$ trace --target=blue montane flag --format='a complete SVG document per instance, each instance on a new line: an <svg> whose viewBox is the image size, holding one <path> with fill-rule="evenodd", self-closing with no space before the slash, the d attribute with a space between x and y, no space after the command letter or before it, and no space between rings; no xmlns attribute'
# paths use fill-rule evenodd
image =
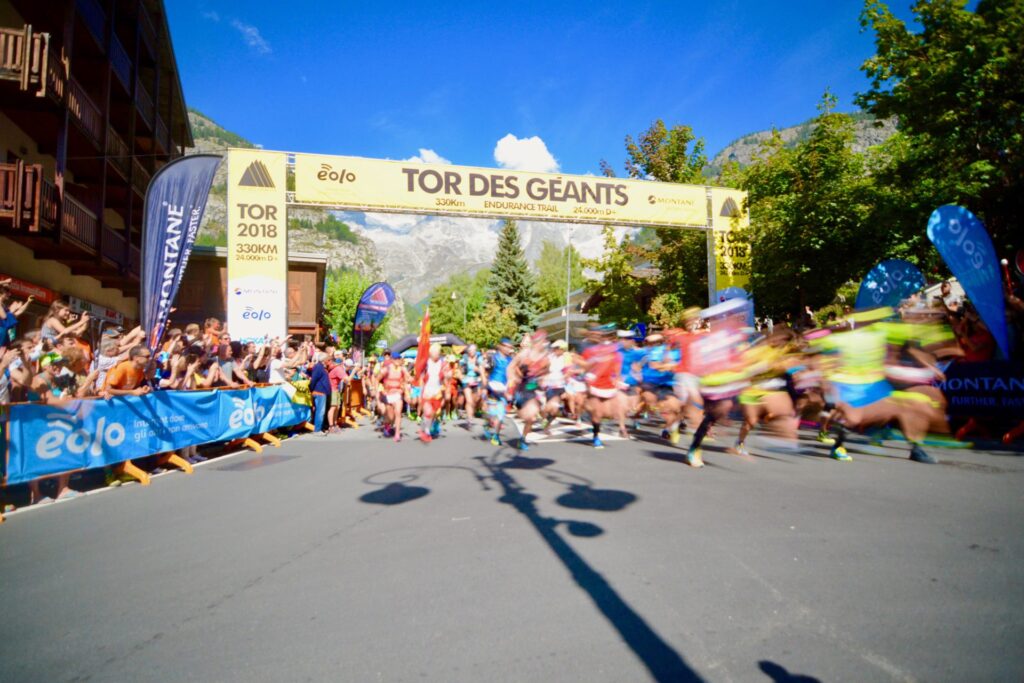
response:
<svg viewBox="0 0 1024 683"><path fill-rule="evenodd" d="M927 228L927 235L961 285L1005 357L1009 358L1010 346L999 262L990 238L982 222L967 209L956 205L943 205L931 214Z"/></svg>
<svg viewBox="0 0 1024 683"><path fill-rule="evenodd" d="M148 346L153 350L159 344L172 306L185 271L203 214L216 170L223 157L204 154L184 157L170 163L160 169L152 179L146 192L143 230L141 287L140 296L142 326L146 333Z"/></svg>
<svg viewBox="0 0 1024 683"><path fill-rule="evenodd" d="M395 299L395 292L387 282L378 282L373 284L364 291L357 306L353 324L353 340L356 347L363 348L365 338L373 334L383 321L388 311Z"/></svg>
<svg viewBox="0 0 1024 683"><path fill-rule="evenodd" d="M902 301L921 289L926 285L926 280L918 268L912 264L902 259L889 259L876 264L867 274L862 281L856 298L855 311L883 307L895 307Z"/></svg>

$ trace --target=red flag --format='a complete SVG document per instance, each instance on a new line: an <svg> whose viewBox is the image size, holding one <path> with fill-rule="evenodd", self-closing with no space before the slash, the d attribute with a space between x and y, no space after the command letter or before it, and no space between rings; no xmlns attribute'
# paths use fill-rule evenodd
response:
<svg viewBox="0 0 1024 683"><path fill-rule="evenodd" d="M427 362L429 357L430 341L430 322L429 305L425 311L424 317L421 322L421 326L418 340L417 353L414 365L414 377L417 382L426 369Z"/></svg>

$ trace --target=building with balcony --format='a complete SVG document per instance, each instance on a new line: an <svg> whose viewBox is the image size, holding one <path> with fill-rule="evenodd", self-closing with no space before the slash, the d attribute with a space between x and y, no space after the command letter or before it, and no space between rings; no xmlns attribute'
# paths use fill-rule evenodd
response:
<svg viewBox="0 0 1024 683"><path fill-rule="evenodd" d="M129 322L137 320L143 202L149 180L163 165L180 156L193 143L163 0L0 0L0 277L7 276L111 312Z"/></svg>

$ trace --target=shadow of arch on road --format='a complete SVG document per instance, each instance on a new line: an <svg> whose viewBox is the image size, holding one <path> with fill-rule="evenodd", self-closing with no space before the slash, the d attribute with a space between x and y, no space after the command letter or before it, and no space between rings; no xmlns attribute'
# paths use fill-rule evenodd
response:
<svg viewBox="0 0 1024 683"><path fill-rule="evenodd" d="M563 494L557 498L555 502L564 507L572 509L616 512L623 509L637 500L637 496L631 492L609 489L597 489L586 485L570 484L568 493Z"/></svg>
<svg viewBox="0 0 1024 683"><path fill-rule="evenodd" d="M773 683L821 683L820 679L812 676L791 673L784 667L774 662L766 660L762 660L758 662L758 668L766 675L770 678Z"/></svg>
<svg viewBox="0 0 1024 683"><path fill-rule="evenodd" d="M534 470L544 468L554 464L554 460L547 458L535 458L518 455L513 455L511 459L497 466L506 469Z"/></svg>
<svg viewBox="0 0 1024 683"><path fill-rule="evenodd" d="M365 503L390 506L397 505L419 499L429 494L431 489L418 486L409 486L398 482L389 484L378 490L369 492L360 497L361 501Z"/></svg>

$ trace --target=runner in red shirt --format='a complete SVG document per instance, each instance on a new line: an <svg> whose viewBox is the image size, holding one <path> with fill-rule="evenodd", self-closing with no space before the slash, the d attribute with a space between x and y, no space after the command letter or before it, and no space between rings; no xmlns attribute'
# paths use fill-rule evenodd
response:
<svg viewBox="0 0 1024 683"><path fill-rule="evenodd" d="M593 431L593 446L597 449L604 448L600 437L600 428L602 420L613 418L618 404L619 386L621 379L622 357L613 341L615 333L614 327L606 324L591 331L590 336L594 343L584 351L583 356L586 373L584 378L588 389L587 409L591 416Z"/></svg>

